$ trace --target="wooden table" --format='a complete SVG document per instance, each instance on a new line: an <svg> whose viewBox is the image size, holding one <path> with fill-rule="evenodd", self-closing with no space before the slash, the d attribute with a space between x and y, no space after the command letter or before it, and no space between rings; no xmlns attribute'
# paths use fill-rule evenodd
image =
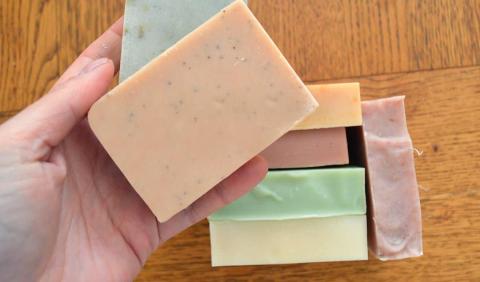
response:
<svg viewBox="0 0 480 282"><path fill-rule="evenodd" d="M391 0L377 1L355 0L251 0L251 8L303 79L309 82L360 81L363 98L367 99L406 94L407 113L410 131L416 148L424 154L415 158L421 195L424 230L424 257L384 263L377 261L304 264L294 265L250 267L211 268L208 227L205 221L189 229L163 246L152 256L137 281L225 280L286 281L323 280L328 281L480 281L480 0ZM42 95L81 51L117 18L122 14L123 0L38 0L34 1L2 0L0 7L0 120L5 120Z"/></svg>

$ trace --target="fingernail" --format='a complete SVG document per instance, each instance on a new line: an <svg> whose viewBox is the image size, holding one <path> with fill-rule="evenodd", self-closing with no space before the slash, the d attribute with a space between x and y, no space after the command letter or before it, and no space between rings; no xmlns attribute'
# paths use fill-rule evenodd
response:
<svg viewBox="0 0 480 282"><path fill-rule="evenodd" d="M83 74L89 73L90 72L105 64L110 60L106 58L101 58L91 62L88 64L81 70L80 75Z"/></svg>

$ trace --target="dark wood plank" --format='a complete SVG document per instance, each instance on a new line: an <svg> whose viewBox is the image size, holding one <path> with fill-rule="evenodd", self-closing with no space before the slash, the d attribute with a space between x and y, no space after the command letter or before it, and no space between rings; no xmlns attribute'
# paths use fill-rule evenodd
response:
<svg viewBox="0 0 480 282"><path fill-rule="evenodd" d="M303 79L307 81L424 70L478 65L480 61L480 0L461 1L457 0L284 0L250 0L250 6L271 36Z"/></svg>
<svg viewBox="0 0 480 282"><path fill-rule="evenodd" d="M122 15L123 11L124 0L81 1L71 0L45 0L39 1L17 0L2 0L0 7L0 65L2 66L0 76L0 112L22 109L48 91L48 90L68 66L81 52L90 43Z"/></svg>
<svg viewBox="0 0 480 282"><path fill-rule="evenodd" d="M480 180L478 176L480 165L480 98L480 67L365 77L358 79L348 79L339 81L360 81L363 98L368 99L399 95L406 95L406 106L409 128L416 148L424 153L416 157L417 177L420 185L424 228L424 257L400 261L382 262L378 261L326 263L274 266L211 268L208 225L205 221L193 227L165 244L149 259L144 270L138 277L137 281L189 281L193 280L210 281L218 279L223 280L250 280L301 281L307 280L330 281L393 281L401 278L401 281L478 281L480 277L480 221Z"/></svg>

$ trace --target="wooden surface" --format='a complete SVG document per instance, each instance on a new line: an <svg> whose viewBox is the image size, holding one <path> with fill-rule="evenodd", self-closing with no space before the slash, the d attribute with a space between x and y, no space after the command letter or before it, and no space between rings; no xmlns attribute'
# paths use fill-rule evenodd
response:
<svg viewBox="0 0 480 282"><path fill-rule="evenodd" d="M363 98L368 99L405 94L409 127L416 148L424 153L416 158L418 180L420 185L424 228L424 256L420 258L384 263L378 261L329 263L252 267L210 268L208 225L205 221L191 228L165 244L152 256L137 281L227 280L332 281L474 281L480 281L480 138L480 0L420 0L416 1L324 0L251 0L251 8L304 80L324 82L337 81L360 81ZM0 12L0 123L42 95L81 51L112 22L122 14L124 0L1 0Z"/></svg>

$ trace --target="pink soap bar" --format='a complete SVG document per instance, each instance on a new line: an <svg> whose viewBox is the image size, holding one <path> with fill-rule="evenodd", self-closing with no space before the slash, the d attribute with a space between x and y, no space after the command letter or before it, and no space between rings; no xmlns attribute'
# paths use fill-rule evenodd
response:
<svg viewBox="0 0 480 282"><path fill-rule="evenodd" d="M302 130L290 131L262 152L261 154L268 162L270 168L297 168L316 167L330 165L340 165L349 163L348 150L346 135L346 131L344 127L332 128L306 130Z"/></svg>
<svg viewBox="0 0 480 282"><path fill-rule="evenodd" d="M422 255L422 233L421 212L418 188L415 171L412 142L407 130L403 96L364 102L362 104L364 136L369 183L369 248L381 260L399 259L418 256Z"/></svg>

